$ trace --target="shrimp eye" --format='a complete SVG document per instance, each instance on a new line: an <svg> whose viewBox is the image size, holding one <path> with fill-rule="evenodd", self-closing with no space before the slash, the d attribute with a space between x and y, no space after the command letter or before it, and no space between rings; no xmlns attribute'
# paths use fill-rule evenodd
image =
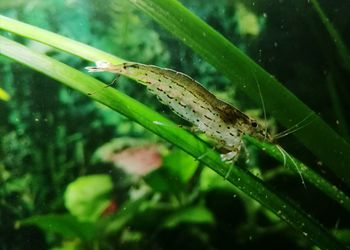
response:
<svg viewBox="0 0 350 250"><path fill-rule="evenodd" d="M252 127L257 128L258 126L257 122L253 121L251 124Z"/></svg>

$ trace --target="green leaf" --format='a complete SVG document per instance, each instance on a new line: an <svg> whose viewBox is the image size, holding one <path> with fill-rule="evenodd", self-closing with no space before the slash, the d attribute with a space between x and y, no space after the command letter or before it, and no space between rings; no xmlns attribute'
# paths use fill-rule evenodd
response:
<svg viewBox="0 0 350 250"><path fill-rule="evenodd" d="M81 177L69 184L65 192L64 197L65 201L65 205L72 215L76 216L79 220L84 221L93 221L97 220L110 201L110 193L113 187L113 183L109 175L91 175Z"/></svg>
<svg viewBox="0 0 350 250"><path fill-rule="evenodd" d="M158 192L167 193L171 193L176 185L173 185L171 177L167 171L165 171L163 167L162 167L154 171L153 171L145 176L144 177L145 182L155 191Z"/></svg>
<svg viewBox="0 0 350 250"><path fill-rule="evenodd" d="M343 62L344 66L346 66L349 71L350 71L350 52L341 36L335 28L321 7L318 1L316 0L312 0L310 1L320 18L330 36L330 37L335 44L336 47L338 51L339 55Z"/></svg>
<svg viewBox="0 0 350 250"><path fill-rule="evenodd" d="M0 88L0 100L7 101L11 98L10 97L9 95L4 89Z"/></svg>
<svg viewBox="0 0 350 250"><path fill-rule="evenodd" d="M178 210L172 214L163 222L163 226L168 228L172 228L178 226L179 224L186 223L192 224L194 223L203 224L201 223L208 224L214 224L215 220L213 215L206 207L202 206L197 206L195 207L190 207Z"/></svg>
<svg viewBox="0 0 350 250"><path fill-rule="evenodd" d="M98 231L100 232L100 235L114 235L124 229L126 224L130 223L140 212L149 202L148 200L150 195L149 193L145 193L142 197L134 200L129 200L122 204L118 210L116 214L106 217L100 219L97 224Z"/></svg>
<svg viewBox="0 0 350 250"><path fill-rule="evenodd" d="M145 177L145 181L155 190L161 192L173 193L177 193L185 190L190 179L193 175L199 163L195 158L181 150L177 149L173 149L171 153L164 157L162 167L157 170L152 172Z"/></svg>
<svg viewBox="0 0 350 250"><path fill-rule="evenodd" d="M137 102L131 98L111 88L103 88L104 84L91 77L46 56L34 52L23 46L4 37L0 37L0 52L4 55L15 60L60 82L104 104L134 120L155 133L197 158L201 156L201 161L220 175L225 176L229 166L222 162L219 155L211 149L203 142L191 134L176 126L174 124L146 106ZM266 186L257 178L248 172L237 167L233 167L231 173L227 176L227 180L249 196L255 199L273 212L319 246L326 249L342 249L342 246L319 224L299 209L286 200L280 197ZM67 39L60 45L67 48L73 46L75 51L82 51L81 54L90 54L89 48L70 41ZM155 125L154 120L163 125L164 126ZM30 31L30 27L26 26Z"/></svg>
<svg viewBox="0 0 350 250"><path fill-rule="evenodd" d="M335 232L334 233L337 238L345 244L349 246L350 244L350 230L348 229L337 229L333 231Z"/></svg>
<svg viewBox="0 0 350 250"><path fill-rule="evenodd" d="M58 35L49 31L44 30L34 26L20 22L10 18L0 15L0 28L20 35L46 44L52 47L60 48L60 50L67 52L71 54L78 55L83 58L90 61L105 60L115 64L119 64L126 61L110 54L94 48L82 43L75 41L63 36Z"/></svg>
<svg viewBox="0 0 350 250"><path fill-rule="evenodd" d="M339 188L332 184L310 168L305 165L290 155L279 146L265 142L263 142L249 136L245 136L244 138L251 143L255 145L264 150L268 154L277 160L281 162L285 166L291 169L296 173L300 175L301 180L303 183L305 178L308 182L304 183L305 189L309 183L310 183L329 197L334 200L339 204L349 211L350 211L350 198L342 191Z"/></svg>
<svg viewBox="0 0 350 250"><path fill-rule="evenodd" d="M218 175L213 171L211 169L205 168L204 168L201 173L200 180L200 189L202 192L206 192L214 189L218 189L229 190L233 192L237 190L234 186L230 185L223 177Z"/></svg>
<svg viewBox="0 0 350 250"><path fill-rule="evenodd" d="M95 235L95 228L93 224L86 222L82 222L78 221L76 217L67 214L65 215L52 214L48 215L42 215L30 217L24 220L18 222L19 226L28 225L33 225L37 226L46 232L56 233L59 234L65 238L74 238L76 237L85 240L91 240Z"/></svg>
<svg viewBox="0 0 350 250"><path fill-rule="evenodd" d="M285 88L276 78L267 72L211 27L194 15L179 2L175 0L128 0L150 16L179 39L230 79L240 91L244 93L248 96L260 106L261 104L259 89L264 99L266 110L283 125L288 128L294 125L308 116L312 115L312 122L294 134L299 140L342 180L350 186L350 171L347 170L350 163L350 145L341 137L335 132L318 116L292 93ZM260 84L260 88L256 85Z"/></svg>
<svg viewBox="0 0 350 250"><path fill-rule="evenodd" d="M172 150L170 154L165 157L164 158L164 163L163 161L164 168L166 168L174 178L179 179L177 180L183 184L186 184L190 179L194 173L198 165L199 161L195 159L195 158L181 150L177 149L173 150Z"/></svg>

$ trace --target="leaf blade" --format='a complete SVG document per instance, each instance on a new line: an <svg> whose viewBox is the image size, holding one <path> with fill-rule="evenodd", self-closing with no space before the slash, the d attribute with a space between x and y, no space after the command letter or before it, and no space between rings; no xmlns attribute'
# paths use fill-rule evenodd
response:
<svg viewBox="0 0 350 250"><path fill-rule="evenodd" d="M181 3L175 0L128 0L151 17L167 30L229 78L237 87L254 101L260 105L260 95L256 84L259 83L262 95L266 106L266 110L282 124L286 127L290 127L311 114L314 116L314 121L300 130L293 134L332 171L343 181L350 187L350 173L347 166L350 165L350 145L345 139L341 137L326 123L292 93L284 87L275 77L271 75L242 52L219 33L184 7Z"/></svg>
<svg viewBox="0 0 350 250"><path fill-rule="evenodd" d="M0 53L21 63L87 95L92 92L95 94L89 96L107 106L127 116L197 158L202 156L201 161L222 176L226 175L228 166L221 161L219 155L208 147L206 144L182 129L178 128L171 122L146 106L119 92L114 89L108 88L103 88L104 84L93 78L47 56L36 53L21 45L4 37L0 37ZM259 179L248 172L235 166L227 177L228 181L235 185L241 190L249 196L255 199L320 247L326 249L343 249L343 246L325 229L318 223L288 201L283 199L273 192L266 186ZM153 123L154 119L162 123L171 126L159 126Z"/></svg>

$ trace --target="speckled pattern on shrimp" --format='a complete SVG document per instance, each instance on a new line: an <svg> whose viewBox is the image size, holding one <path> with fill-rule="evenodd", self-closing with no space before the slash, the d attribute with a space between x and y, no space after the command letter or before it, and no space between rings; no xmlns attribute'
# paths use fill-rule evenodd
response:
<svg viewBox="0 0 350 250"><path fill-rule="evenodd" d="M231 105L219 99L205 88L199 83L190 77L182 73L172 70L151 65L147 65L136 63L125 63L117 65L113 65L107 62L97 61L95 67L86 67L91 72L102 72L106 71L115 73L129 77L147 86L148 90L157 96L160 102L170 107L172 111L182 118L193 124L196 128L204 133L215 141L219 147L226 149L228 153L221 156L223 160L228 161L233 160L238 154L240 150L242 142L241 138L244 133L262 139L270 138L262 127L259 127L257 122L246 115Z"/></svg>

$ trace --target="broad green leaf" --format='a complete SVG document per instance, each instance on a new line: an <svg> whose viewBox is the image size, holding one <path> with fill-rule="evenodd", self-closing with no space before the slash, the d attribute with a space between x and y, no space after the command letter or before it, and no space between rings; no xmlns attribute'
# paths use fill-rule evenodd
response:
<svg viewBox="0 0 350 250"><path fill-rule="evenodd" d="M199 162L194 158L188 154L181 150L177 149L171 151L171 153L164 157L162 167L159 169L150 173L145 177L145 181L155 190L161 192L174 193L178 193L185 190L191 177L192 177L197 167Z"/></svg>
<svg viewBox="0 0 350 250"><path fill-rule="evenodd" d="M28 225L33 225L37 226L46 232L56 233L59 234L65 238L80 238L84 240L91 240L95 235L95 228L93 224L86 222L82 222L78 221L76 217L67 214L63 215L53 214L47 215L41 215L30 217L24 220L18 222L19 226Z"/></svg>
<svg viewBox="0 0 350 250"><path fill-rule="evenodd" d="M137 199L133 200L129 200L122 204L118 210L116 214L100 219L97 224L98 231L101 232L101 235L113 235L121 231L131 221L132 221L148 202L149 196L148 192L141 197Z"/></svg>
<svg viewBox="0 0 350 250"><path fill-rule="evenodd" d="M70 213L82 221L93 221L97 220L110 201L110 192L112 191L113 185L112 181L110 176L106 175L92 175L80 177L76 180L68 185L64 195L65 204L66 208L70 211Z"/></svg>
<svg viewBox="0 0 350 250"><path fill-rule="evenodd" d="M172 228L178 226L179 224L186 223L195 223L202 224L200 223L210 224L214 224L215 220L213 215L206 207L202 206L198 206L194 207L190 207L178 210L172 214L163 222L163 226L168 228Z"/></svg>
<svg viewBox="0 0 350 250"><path fill-rule="evenodd" d="M201 173L200 180L200 190L204 192L209 191L213 189L219 189L230 190L234 192L236 189L236 188L228 183L223 177L218 175L213 171L210 169L206 168L205 167Z"/></svg>
<svg viewBox="0 0 350 250"><path fill-rule="evenodd" d="M164 163L163 161L164 168L168 170L173 178L177 178L180 183L186 184L190 179L194 173L197 167L199 162L193 157L181 150L176 149L171 151L171 153L164 158Z"/></svg>
<svg viewBox="0 0 350 250"><path fill-rule="evenodd" d="M167 193L171 193L176 186L172 182L172 178L166 170L164 170L161 166L161 168L148 174L144 177L145 182L155 191L158 192Z"/></svg>
<svg viewBox="0 0 350 250"><path fill-rule="evenodd" d="M10 97L9 95L4 89L0 88L0 100L7 101L11 98Z"/></svg>
<svg viewBox="0 0 350 250"><path fill-rule="evenodd" d="M337 238L345 244L349 246L350 244L350 230L348 229L336 229L335 231L334 229L334 234L335 234Z"/></svg>

